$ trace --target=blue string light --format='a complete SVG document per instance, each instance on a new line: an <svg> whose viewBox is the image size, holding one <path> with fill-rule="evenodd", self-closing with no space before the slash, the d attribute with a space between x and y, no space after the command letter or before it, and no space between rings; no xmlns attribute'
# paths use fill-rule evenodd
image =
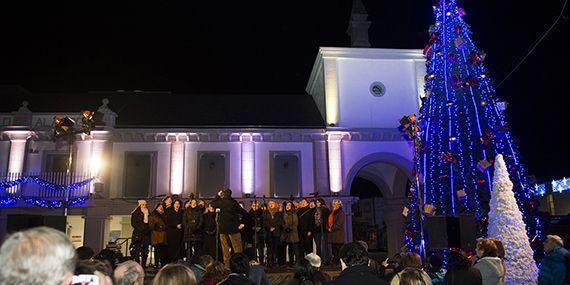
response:
<svg viewBox="0 0 570 285"><path fill-rule="evenodd" d="M88 196L82 196L70 198L67 202L64 200L39 198L35 197L26 197L21 195L8 193L1 193L5 197L0 197L0 208L4 208L14 206L22 199L25 203L32 206L37 206L45 208L63 208L66 204L71 207L84 205L88 201ZM65 191L71 196L76 196L72 193L92 182L94 178L91 178L78 182L66 185L51 183L36 176L24 176L15 180L0 183L0 192L5 192L6 189L31 182L37 184L41 187L49 190L62 192Z"/></svg>
<svg viewBox="0 0 570 285"><path fill-rule="evenodd" d="M463 21L464 11L457 6L456 0L440 0L433 5L435 20L435 24L430 27L430 39L424 50L426 57L425 95L418 119L418 129L406 136L411 139L421 141L415 144L415 160L416 185L412 185L406 206L406 220L405 243L409 250L422 249L421 244L426 241L429 248L429 240L423 240L420 227L425 215L422 211L422 205L432 205L436 207L436 214L441 215L474 214L482 225L486 225L489 208L490 192L492 188L492 163L496 154L503 154L514 188L515 196L526 223L528 232L542 240L541 219L536 217L537 205L533 198L535 190L531 186L525 169L520 160L518 150L509 129L503 108L496 96L492 81L483 63L485 56L472 41L470 27Z"/></svg>

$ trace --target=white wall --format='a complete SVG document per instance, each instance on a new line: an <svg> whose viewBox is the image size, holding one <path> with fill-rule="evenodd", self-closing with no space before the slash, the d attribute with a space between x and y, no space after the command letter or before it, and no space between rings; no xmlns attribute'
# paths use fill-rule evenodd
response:
<svg viewBox="0 0 570 285"><path fill-rule="evenodd" d="M185 143L184 180L184 193L196 193L197 182L198 152L203 151L216 151L229 152L230 173L229 176L229 187L232 191L234 197L242 197L241 172L241 142L188 142Z"/></svg>
<svg viewBox="0 0 570 285"><path fill-rule="evenodd" d="M342 167L343 187L346 187L349 172L357 162L366 156L375 153L394 153L410 161L410 163L413 159L413 151L408 142L404 141L369 142L365 141L343 141L341 150L342 152ZM348 189L343 189L344 191L348 191Z"/></svg>
<svg viewBox="0 0 570 285"><path fill-rule="evenodd" d="M338 73L339 119L338 126L345 128L394 128L399 126L399 119L404 115L416 113L419 108L419 99L417 89L415 60L397 60L346 58L340 58L337 62ZM369 90L371 84L377 81L382 82L386 88L386 93L381 97L374 97Z"/></svg>
<svg viewBox="0 0 570 285"><path fill-rule="evenodd" d="M84 234L85 221L81 215L68 215L67 218L67 224L66 233L68 237L72 242L75 248L83 246Z"/></svg>
<svg viewBox="0 0 570 285"><path fill-rule="evenodd" d="M169 193L170 183L170 142L154 142L152 143L114 143L112 154L112 163L107 167L111 167L110 196L112 198L118 198L122 197L123 181L124 174L125 152L134 152L138 151L145 152L156 152L156 195Z"/></svg>
<svg viewBox="0 0 570 285"><path fill-rule="evenodd" d="M269 197L270 189L270 151L289 151L300 152L301 156L301 171L302 193L304 196L315 191L313 163L313 146L312 142L288 142L284 143L260 142L255 142L255 193L259 196L265 195Z"/></svg>

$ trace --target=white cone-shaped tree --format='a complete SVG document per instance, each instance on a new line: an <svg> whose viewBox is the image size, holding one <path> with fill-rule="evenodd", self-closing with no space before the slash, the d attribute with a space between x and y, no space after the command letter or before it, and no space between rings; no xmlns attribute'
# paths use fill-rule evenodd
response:
<svg viewBox="0 0 570 285"><path fill-rule="evenodd" d="M498 154L495 159L494 165L493 190L491 194L488 233L488 237L498 237L503 242L505 249L506 284L537 284L538 270L533 257L533 251L530 246L525 224L521 213L516 202L513 190L513 184L510 179L505 163L501 154Z"/></svg>

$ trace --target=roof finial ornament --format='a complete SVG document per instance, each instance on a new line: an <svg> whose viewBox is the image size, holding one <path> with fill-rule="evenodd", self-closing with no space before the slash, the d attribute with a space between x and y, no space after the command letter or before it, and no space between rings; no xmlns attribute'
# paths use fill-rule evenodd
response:
<svg viewBox="0 0 570 285"><path fill-rule="evenodd" d="M366 48L371 47L369 40L368 32L371 22L367 20L368 15L362 0L353 0L351 15L349 21L349 25L347 30L347 34L351 37L351 47L362 47Z"/></svg>

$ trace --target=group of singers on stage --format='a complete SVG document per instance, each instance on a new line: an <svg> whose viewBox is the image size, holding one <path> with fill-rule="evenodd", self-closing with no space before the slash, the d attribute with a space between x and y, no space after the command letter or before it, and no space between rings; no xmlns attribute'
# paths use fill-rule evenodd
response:
<svg viewBox="0 0 570 285"><path fill-rule="evenodd" d="M228 265L231 253L246 252L251 259L269 267L282 266L286 265L286 255L291 266L316 248L316 253L327 263L339 263L339 249L345 242L344 215L341 200L333 199L329 210L324 199L277 200L260 201L253 199L248 212L243 202L238 202L232 198L230 188L219 192L215 198L208 203L202 200L192 198L184 202L176 196L168 196L158 203L150 210L146 200L139 200L138 205L131 214L131 223L134 229L132 237L131 256L146 267L150 244L155 249L155 266L159 267L171 262L183 259L191 260L193 256L209 255L217 259L223 257L224 264Z"/></svg>

